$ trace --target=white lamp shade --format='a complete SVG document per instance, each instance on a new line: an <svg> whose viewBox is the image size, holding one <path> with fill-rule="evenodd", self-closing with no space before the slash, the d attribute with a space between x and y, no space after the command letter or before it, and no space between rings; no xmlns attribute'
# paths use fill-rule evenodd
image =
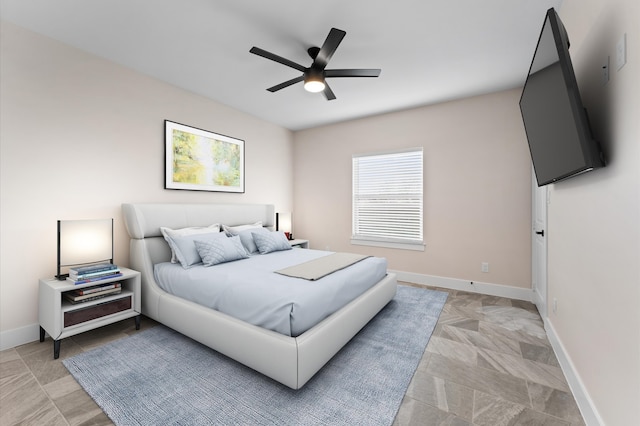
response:
<svg viewBox="0 0 640 426"><path fill-rule="evenodd" d="M99 220L84 220L58 221L59 227L59 266L67 266L94 263L107 260L111 261L113 256L113 219L101 219Z"/></svg>
<svg viewBox="0 0 640 426"><path fill-rule="evenodd" d="M278 216L277 221L278 227L277 225L278 231L279 231L291 233L292 231L292 213L288 212L284 212L280 213L277 213Z"/></svg>

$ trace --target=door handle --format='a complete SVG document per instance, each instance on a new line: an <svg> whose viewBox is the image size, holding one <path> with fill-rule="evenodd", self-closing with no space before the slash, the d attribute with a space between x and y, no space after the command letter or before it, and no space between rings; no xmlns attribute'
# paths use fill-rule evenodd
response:
<svg viewBox="0 0 640 426"><path fill-rule="evenodd" d="M541 236L544 237L544 230L540 230L542 231L537 231L535 232L536 234Z"/></svg>

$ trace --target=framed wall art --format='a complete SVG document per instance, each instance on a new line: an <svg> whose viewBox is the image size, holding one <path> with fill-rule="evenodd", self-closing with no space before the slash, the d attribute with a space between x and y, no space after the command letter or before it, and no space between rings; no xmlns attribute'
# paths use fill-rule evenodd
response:
<svg viewBox="0 0 640 426"><path fill-rule="evenodd" d="M245 188L244 163L244 141L239 139L165 120L165 189L172 189L243 193Z"/></svg>

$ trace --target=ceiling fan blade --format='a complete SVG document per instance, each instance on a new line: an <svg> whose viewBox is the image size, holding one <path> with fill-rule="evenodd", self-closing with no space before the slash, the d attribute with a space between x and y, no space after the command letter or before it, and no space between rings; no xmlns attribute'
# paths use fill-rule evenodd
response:
<svg viewBox="0 0 640 426"><path fill-rule="evenodd" d="M304 72L306 68L303 66L280 56L264 50L255 46L250 49L250 53L252 53L282 64L290 67L302 72Z"/></svg>
<svg viewBox="0 0 640 426"><path fill-rule="evenodd" d="M295 78L279 84L269 88L267 90L271 92L275 92L282 89L294 84L300 82L304 80L304 76L300 76Z"/></svg>
<svg viewBox="0 0 640 426"><path fill-rule="evenodd" d="M334 69L330 70L324 70L325 77L378 77L382 71L379 69Z"/></svg>
<svg viewBox="0 0 640 426"><path fill-rule="evenodd" d="M335 52L337 48L346 34L345 31L334 28L332 28L324 43L320 49L313 63L312 67L315 68L324 69Z"/></svg>
<svg viewBox="0 0 640 426"><path fill-rule="evenodd" d="M334 93L326 82L325 80L325 88L323 92L327 100L330 101L336 99L336 97Z"/></svg>

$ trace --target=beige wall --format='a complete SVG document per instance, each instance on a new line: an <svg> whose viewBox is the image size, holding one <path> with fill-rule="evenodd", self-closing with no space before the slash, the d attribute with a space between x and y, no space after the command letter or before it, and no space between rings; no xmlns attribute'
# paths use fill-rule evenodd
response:
<svg viewBox="0 0 640 426"><path fill-rule="evenodd" d="M503 92L295 132L294 230L297 236L310 239L312 248L359 252L386 257L391 269L419 274L483 282L529 289L531 285L531 176L529 155L518 105L520 89ZM427 248L422 252L351 245L351 159L353 154L390 150L404 147L424 147L424 235ZM490 262L490 273L481 273L481 262Z"/></svg>
<svg viewBox="0 0 640 426"><path fill-rule="evenodd" d="M559 14L571 38L571 54L583 100L589 113L596 138L602 141L608 161L606 168L551 186L549 211L548 292L549 301L558 300L557 313L550 312L548 321L564 347L592 405L596 408L595 417L608 425L637 425L640 417L640 134L640 3L636 0L565 0ZM627 36L627 63L619 72L615 67L615 46L625 32ZM609 54L611 58L610 81L605 87L601 83L601 63Z"/></svg>
<svg viewBox="0 0 640 426"><path fill-rule="evenodd" d="M199 202L274 203L277 209L292 209L292 133L287 130L74 49L2 21L1 48L1 188L1 240L0 323L2 332L30 333L32 340L37 339L37 290L39 278L53 276L56 263L56 219L115 218L115 262L122 265L128 264L128 239L120 212L122 202ZM180 122L245 140L246 160L246 194L237 194L164 190L164 119ZM9 344L14 334L3 333L3 346Z"/></svg>

